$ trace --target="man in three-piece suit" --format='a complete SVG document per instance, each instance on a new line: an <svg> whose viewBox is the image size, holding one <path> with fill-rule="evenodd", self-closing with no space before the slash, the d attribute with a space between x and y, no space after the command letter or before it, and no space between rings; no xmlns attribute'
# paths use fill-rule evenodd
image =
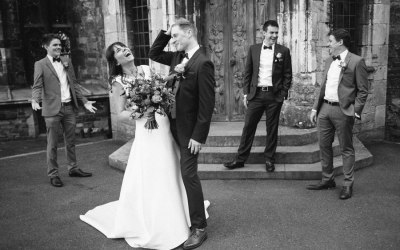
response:
<svg viewBox="0 0 400 250"><path fill-rule="evenodd" d="M264 153L266 168L267 173L275 171L274 158L277 146L279 118L282 105L284 100L288 95L288 91L292 82L292 71L291 58L289 49L276 43L278 36L279 27L277 22L273 20L269 20L264 23L263 28L263 34L264 38L263 43L257 44L250 47L245 68L244 85L243 89L244 95L244 105L247 109L245 117L245 122L237 155L235 160L224 164L228 169L232 169L244 167L244 163L249 157L257 126L264 112L266 113L266 124L267 130L266 145Z"/></svg>
<svg viewBox="0 0 400 250"><path fill-rule="evenodd" d="M342 199L347 199L352 196L354 177L354 170L355 156L353 144L353 127L355 119L361 119L361 113L367 99L369 86L367 70L364 59L348 51L350 43L350 33L342 28L329 33L329 44L331 51L332 57L328 58L325 66L324 79L310 115L311 122L317 122L319 137L320 153L322 169L322 180L317 184L307 186L307 189L314 190L330 189L336 187L334 179L333 156L332 145L336 130L340 145L343 162L344 183L339 198Z"/></svg>
<svg viewBox="0 0 400 250"><path fill-rule="evenodd" d="M169 83L173 86L176 100L175 105L172 109L170 117L171 131L179 146L181 156L180 163L183 180L187 193L191 223L191 234L187 241L183 244L183 249L192 249L198 247L206 240L207 236L205 229L207 225L205 215L203 194L201 184L197 172L198 166L197 162L198 154L201 149L201 145L205 143L209 130L213 111L215 103L215 92L214 65L206 56L201 49L197 41L197 34L195 26L186 19L179 19L166 31L161 31L151 47L149 54L150 59L162 64L169 65L171 71L180 72L179 78ZM176 46L177 52L163 51L172 37L172 43Z"/></svg>
<svg viewBox="0 0 400 250"><path fill-rule="evenodd" d="M58 131L61 123L63 128L66 153L68 164L69 176L74 177L88 177L93 174L87 173L78 168L76 159L75 148L75 133L76 123L75 110L78 106L78 101L82 102L87 110L94 113L96 109L92 105L95 101L89 101L82 95L75 76L70 60L61 60L61 42L59 37L54 34L49 34L44 36L43 45L47 52L47 56L35 63L34 74L34 83L32 89L32 107L34 111L42 109L42 115L45 119L47 134L47 173L50 178L50 183L56 187L64 186L59 176L58 170L57 155ZM38 103L42 101L42 108Z"/></svg>

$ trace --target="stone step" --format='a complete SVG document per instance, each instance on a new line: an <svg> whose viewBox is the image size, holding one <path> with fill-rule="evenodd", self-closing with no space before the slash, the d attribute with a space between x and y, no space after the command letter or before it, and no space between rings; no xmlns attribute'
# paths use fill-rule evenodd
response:
<svg viewBox="0 0 400 250"><path fill-rule="evenodd" d="M199 164L198 172L201 179L205 180L208 179L285 179L308 180L317 180L321 179L321 168L320 161L312 164L275 164L276 168L275 172L271 173L265 172L265 164L245 164L245 167L240 169L230 170L226 169L222 164ZM359 140L355 138L354 143L356 154L355 170L357 170L368 166L373 163L373 157L369 151L363 145ZM337 175L342 174L342 157L337 155L334 159L334 167Z"/></svg>
<svg viewBox="0 0 400 250"><path fill-rule="evenodd" d="M278 146L275 156L275 162L281 164L294 164L292 163L306 164L318 162L320 158L319 151L319 144L317 143L307 145L299 146ZM231 161L235 159L237 153L238 147L203 147L198 159L198 163L211 164L220 164ZM247 161L250 164L265 163L264 152L265 147L256 146L252 148L251 153ZM336 138L333 144L333 152L334 156L340 155L340 148L339 143Z"/></svg>
<svg viewBox="0 0 400 250"><path fill-rule="evenodd" d="M235 147L239 146L242 132L244 124L244 122L212 122L211 125L209 134L207 139L206 146L209 147ZM311 144L317 142L318 139L317 130L316 128L310 129L302 129L292 128L284 126L279 126L278 133L278 146L297 146ZM260 123L258 124L253 146L265 146L266 136L266 126L264 121L260 121Z"/></svg>

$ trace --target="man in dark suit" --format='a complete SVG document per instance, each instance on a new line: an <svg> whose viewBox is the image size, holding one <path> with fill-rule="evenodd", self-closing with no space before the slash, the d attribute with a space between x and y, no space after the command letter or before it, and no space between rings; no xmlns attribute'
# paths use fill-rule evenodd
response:
<svg viewBox="0 0 400 250"><path fill-rule="evenodd" d="M244 105L247 109L245 117L245 122L237 155L235 160L224 164L228 169L234 169L244 167L244 163L249 157L257 126L264 112L266 113L266 124L267 130L266 145L264 153L266 168L267 173L275 171L274 158L277 146L279 118L282 105L284 100L288 95L288 91L292 82L292 71L291 58L289 49L276 43L278 35L279 27L277 22L273 20L269 20L263 24L263 33L264 39L263 43L250 46L245 69L244 84L243 90L244 94Z"/></svg>
<svg viewBox="0 0 400 250"><path fill-rule="evenodd" d="M69 176L74 177L88 177L93 174L87 173L78 168L76 159L75 148L75 136L76 120L74 108L78 108L78 101L83 102L86 109L94 113L96 109L92 105L95 101L88 101L81 93L70 60L61 60L61 42L59 37L54 34L49 34L44 36L43 45L47 52L47 56L35 63L34 74L34 83L32 89L32 108L36 111L42 109L42 115L45 120L47 132L47 173L50 178L50 183L56 187L60 187L64 185L59 177L57 158L57 151L58 135L60 124L62 125L64 132L64 139L66 147L66 153L68 164ZM42 101L42 108L38 103Z"/></svg>
<svg viewBox="0 0 400 250"><path fill-rule="evenodd" d="M322 169L322 180L317 184L306 187L311 190L318 190L334 188L336 185L334 180L333 155L332 145L336 130L339 141L343 162L344 183L340 195L340 199L349 199L352 195L354 176L354 170L355 156L353 144L353 131L354 119L361 119L361 113L367 99L369 86L367 70L364 59L348 51L350 43L350 33L342 28L329 33L329 44L332 56L326 62L324 75L324 79L310 115L311 122L315 122L318 119L317 123L319 135L320 153Z"/></svg>
<svg viewBox="0 0 400 250"><path fill-rule="evenodd" d="M197 34L195 26L186 19L180 19L166 31L161 31L152 46L149 53L149 57L156 62L170 66L171 71L180 72L179 77L173 82L176 101L170 115L171 131L180 148L181 158L180 162L182 175L187 194L188 199L192 233L188 240L183 245L183 249L192 249L198 247L206 240L207 236L205 229L207 225L205 216L204 201L201 184L197 172L198 165L197 164L198 154L201 149L201 145L205 143L209 130L213 111L215 103L215 92L214 65L205 55L201 50L197 41ZM177 52L170 52L163 51L172 37L172 43L176 46Z"/></svg>

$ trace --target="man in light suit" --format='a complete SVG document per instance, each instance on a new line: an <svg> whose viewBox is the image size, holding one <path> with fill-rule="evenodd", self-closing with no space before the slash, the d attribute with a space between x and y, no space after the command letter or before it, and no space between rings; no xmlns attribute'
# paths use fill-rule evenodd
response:
<svg viewBox="0 0 400 250"><path fill-rule="evenodd" d="M49 34L44 36L43 45L47 52L47 56L35 63L34 74L34 83L32 89L32 107L34 111L42 109L42 115L45 120L47 132L47 173L50 178L50 183L56 187L60 187L64 185L59 177L57 158L57 151L58 135L60 124L62 124L69 171L69 177L90 177L92 174L83 171L77 167L75 148L75 132L76 124L75 109L78 108L78 101L82 102L87 110L94 113L96 109L92 105L95 101L89 101L82 95L71 64L70 60L61 60L61 42L59 37L54 34ZM38 104L42 101L42 107Z"/></svg>
<svg viewBox="0 0 400 250"><path fill-rule="evenodd" d="M266 122L267 132L266 145L264 153L266 169L267 172L273 172L275 169L274 163L277 144L280 111L284 100L288 95L288 91L292 82L292 72L291 57L289 49L276 43L278 36L279 27L277 22L273 20L269 20L263 24L263 33L264 39L263 43L257 44L250 47L245 68L244 85L243 89L244 95L244 105L247 109L245 117L245 122L237 155L235 160L224 164L228 169L232 169L244 167L244 163L249 157L257 126L264 112L266 113Z"/></svg>
<svg viewBox="0 0 400 250"><path fill-rule="evenodd" d="M348 51L350 43L350 33L342 28L329 33L329 45L331 50L332 58L328 58L325 66L324 79L310 115L310 119L314 124L317 119L319 137L320 154L322 169L322 180L317 184L307 186L307 189L316 190L330 189L337 186L334 180L333 155L332 145L336 130L340 145L343 162L344 183L339 198L342 199L347 199L352 196L354 177L354 170L355 156L353 144L353 127L355 119L361 119L361 114L367 99L369 86L367 70L364 59Z"/></svg>

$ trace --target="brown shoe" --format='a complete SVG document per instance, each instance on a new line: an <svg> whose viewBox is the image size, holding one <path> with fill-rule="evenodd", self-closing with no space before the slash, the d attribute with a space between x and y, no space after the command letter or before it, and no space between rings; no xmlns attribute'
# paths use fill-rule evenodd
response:
<svg viewBox="0 0 400 250"><path fill-rule="evenodd" d="M352 191L353 193L352 186L343 186L340 194L339 198L343 200L348 199L352 197Z"/></svg>
<svg viewBox="0 0 400 250"><path fill-rule="evenodd" d="M202 244L207 238L207 231L206 233L205 229L199 229L193 228L190 237L184 242L183 247L184 250L193 249L194 249L202 245Z"/></svg>
<svg viewBox="0 0 400 250"><path fill-rule="evenodd" d="M74 168L69 171L69 176L72 177L88 177L92 176L92 173L85 172L78 168Z"/></svg>
<svg viewBox="0 0 400 250"><path fill-rule="evenodd" d="M63 186L63 182L61 180L58 176L53 176L55 177L51 177L50 180L51 185L53 185L55 187L61 187Z"/></svg>

